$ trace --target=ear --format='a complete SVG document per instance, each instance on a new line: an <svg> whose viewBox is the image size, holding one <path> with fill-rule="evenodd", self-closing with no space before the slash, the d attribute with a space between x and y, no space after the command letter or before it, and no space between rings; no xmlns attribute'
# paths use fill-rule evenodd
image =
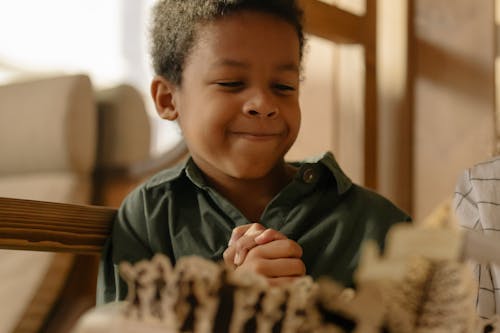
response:
<svg viewBox="0 0 500 333"><path fill-rule="evenodd" d="M178 115L176 104L174 97L175 93L178 88L177 86L165 78L161 76L155 76L152 81L151 86L151 93L155 106L157 112L161 118L168 120L173 120L177 119Z"/></svg>

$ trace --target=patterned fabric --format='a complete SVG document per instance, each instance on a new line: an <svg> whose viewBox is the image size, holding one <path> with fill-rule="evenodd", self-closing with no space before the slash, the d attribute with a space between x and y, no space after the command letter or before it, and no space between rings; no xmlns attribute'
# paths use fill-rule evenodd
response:
<svg viewBox="0 0 500 333"><path fill-rule="evenodd" d="M454 201L456 214L460 225L467 229L483 232L485 234L497 238L500 242L500 155L496 157L478 164L471 168L466 170L462 176L458 181L456 188ZM488 263L472 263L474 274L478 283L476 305L478 313L482 318L488 318L492 316L496 313L500 313L500 266Z"/></svg>

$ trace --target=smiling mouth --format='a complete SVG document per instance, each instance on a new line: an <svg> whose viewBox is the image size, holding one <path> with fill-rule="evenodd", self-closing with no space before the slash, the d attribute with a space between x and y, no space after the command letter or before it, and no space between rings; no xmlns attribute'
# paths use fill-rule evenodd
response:
<svg viewBox="0 0 500 333"><path fill-rule="evenodd" d="M275 139L282 136L282 133L269 133L249 132L232 132L231 134L235 136L241 137L249 140L258 141L262 141Z"/></svg>

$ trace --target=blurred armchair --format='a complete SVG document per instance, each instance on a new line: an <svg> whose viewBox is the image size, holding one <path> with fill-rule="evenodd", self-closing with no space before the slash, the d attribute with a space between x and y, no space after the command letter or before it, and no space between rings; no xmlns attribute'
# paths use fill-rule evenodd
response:
<svg viewBox="0 0 500 333"><path fill-rule="evenodd" d="M67 203L117 206L129 190L154 171L172 163L186 152L182 146L173 153L155 160L150 157L150 125L142 97L138 91L126 84L105 90L95 91L89 78L85 75L63 75L0 86L0 197L6 197ZM4 250L0 250L0 280L0 299L9 301L0 303L0 333L23 332L67 332L80 314L95 304L95 288L98 257L94 255Z"/></svg>

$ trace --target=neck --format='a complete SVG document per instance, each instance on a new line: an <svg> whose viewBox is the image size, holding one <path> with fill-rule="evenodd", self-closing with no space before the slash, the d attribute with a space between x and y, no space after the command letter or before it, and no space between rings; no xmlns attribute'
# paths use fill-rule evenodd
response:
<svg viewBox="0 0 500 333"><path fill-rule="evenodd" d="M252 223L258 223L262 214L269 203L292 179L297 169L284 162L278 165L265 176L257 179L240 179L225 175L222 177L212 177L205 173L206 179L215 189L241 211L246 218Z"/></svg>

